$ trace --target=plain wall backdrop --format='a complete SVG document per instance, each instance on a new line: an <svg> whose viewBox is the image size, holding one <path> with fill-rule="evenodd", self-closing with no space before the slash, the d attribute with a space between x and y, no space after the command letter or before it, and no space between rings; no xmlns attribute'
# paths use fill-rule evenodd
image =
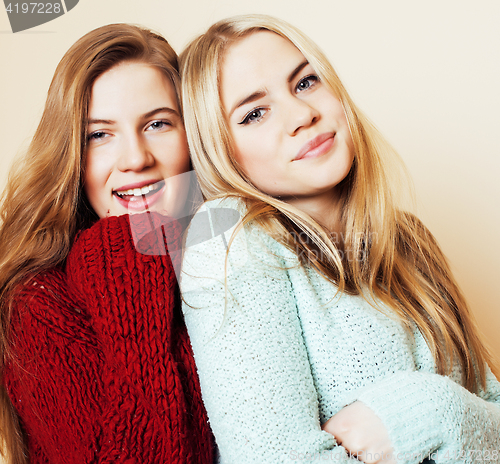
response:
<svg viewBox="0 0 500 464"><path fill-rule="evenodd" d="M463 1L459 0L321 0L307 2L300 0L81 0L74 9L55 20L27 31L12 34L5 9L0 9L0 142L0 189L4 188L9 167L16 154L25 148L37 125L55 67L65 52L79 37L99 26L116 22L128 22L145 25L165 35L178 52L193 38L218 19L240 13L265 13L280 17L296 25L317 42L331 60L354 100L376 124L404 159L414 180L417 197L417 213L436 236L449 259L456 276L469 301L484 336L496 355L500 358L500 246L500 181L500 2L496 0Z"/></svg>

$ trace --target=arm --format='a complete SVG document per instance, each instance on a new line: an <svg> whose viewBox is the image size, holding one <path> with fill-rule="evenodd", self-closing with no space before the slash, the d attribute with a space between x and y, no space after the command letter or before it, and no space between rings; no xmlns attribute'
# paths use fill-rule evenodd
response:
<svg viewBox="0 0 500 464"><path fill-rule="evenodd" d="M482 457L484 461L495 461L495 451L499 450L500 424L500 384L488 369L486 389L474 395L460 385L461 377L460 370L457 365L449 378L435 373L435 363L426 341L416 329L414 333L413 356L416 371L395 372L360 390L354 392L346 401L346 406L339 414L349 413L350 408L359 404L365 405L380 418L387 429L396 454L401 454L399 462L418 463L421 458L438 451L436 455L432 456L437 463L454 462L476 462L470 459ZM365 421L361 418L358 423L351 421L351 428L358 432ZM357 439L364 444L373 437L369 433ZM460 458L469 455L470 460ZM331 421L336 421L334 415Z"/></svg>
<svg viewBox="0 0 500 464"><path fill-rule="evenodd" d="M184 303L183 308L197 364L205 404L224 464L238 462L268 464L297 461L330 450L330 461L350 462L343 449L336 446L333 437L320 429L317 397L303 340L292 289L286 269L291 263L272 253L262 232L255 228L250 231L240 231L231 245L227 273L227 292L224 284L226 249L225 243L229 243L232 231L204 242L189 246L196 231L189 231L184 259L181 285Z"/></svg>
<svg viewBox="0 0 500 464"><path fill-rule="evenodd" d="M412 454L423 456L438 451L433 457L437 464L446 463L485 461L489 460L494 462L500 458L500 384L489 371L486 389L480 396L471 393L450 378L427 372L401 372L388 377L358 393L355 399L362 402L373 410L388 429L396 454L407 455L401 462L419 462Z"/></svg>
<svg viewBox="0 0 500 464"><path fill-rule="evenodd" d="M100 415L100 399L102 388L94 383L94 378L100 370L100 355L94 334L88 319L68 297L64 274L56 269L40 274L17 289L12 313L9 336L11 350L5 367L3 380L11 400L19 416L28 441L31 462L79 462L86 463L95 462L94 450L99 447L100 425L98 419Z"/></svg>

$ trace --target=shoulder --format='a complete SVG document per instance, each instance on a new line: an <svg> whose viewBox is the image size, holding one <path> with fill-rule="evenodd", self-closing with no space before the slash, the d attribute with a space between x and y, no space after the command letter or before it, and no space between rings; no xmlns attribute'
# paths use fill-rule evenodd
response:
<svg viewBox="0 0 500 464"><path fill-rule="evenodd" d="M83 341L90 337L90 322L87 316L75 302L68 289L66 273L60 267L54 267L31 276L27 278L16 287L12 300L10 325L12 338L32 338L33 342L41 337L54 335L72 337L76 336Z"/></svg>
<svg viewBox="0 0 500 464"><path fill-rule="evenodd" d="M422 240L435 242L435 238L430 231L420 219L414 214L408 211L401 210L397 212L396 221L397 230L400 238L407 242L410 241L420 241Z"/></svg>
<svg viewBox="0 0 500 464"><path fill-rule="evenodd" d="M205 202L198 210L190 222L186 239L186 247L204 242L220 235L225 234L230 231L234 232L246 213L247 209L245 203L241 198L233 197L224 197Z"/></svg>
<svg viewBox="0 0 500 464"><path fill-rule="evenodd" d="M258 281L263 293L272 281L287 281L288 270L300 266L298 258L294 253L272 237L263 227L251 221L242 225L242 221L246 212L246 207L241 199L225 198L205 203L191 223L185 243L180 284L181 289L186 302L187 292L201 292L204 296L199 297L206 300L206 295L220 294L223 301L226 290L239 294L246 288L255 288Z"/></svg>
<svg viewBox="0 0 500 464"><path fill-rule="evenodd" d="M207 201L203 204L201 208L209 208L216 209L214 208L232 209L239 212L241 214L245 214L248 208L245 203L244 199L238 196L226 196L217 198Z"/></svg>
<svg viewBox="0 0 500 464"><path fill-rule="evenodd" d="M247 258L249 254L262 258L267 253L289 259L295 259L295 255L258 224L254 221L244 221L248 209L243 199L236 197L224 197L205 202L193 217L189 226L184 245L184 261L200 254L209 255L217 261L221 259L237 260L241 262L243 258Z"/></svg>
<svg viewBox="0 0 500 464"><path fill-rule="evenodd" d="M14 302L14 306L18 307L22 304L40 304L44 301L56 300L62 302L66 299L67 294L66 289L66 283L65 272L59 267L55 267L27 276L15 289L12 300Z"/></svg>
<svg viewBox="0 0 500 464"><path fill-rule="evenodd" d="M54 363L56 359L64 357L63 353L85 351L87 358L90 354L88 347L95 345L95 338L90 321L86 314L71 301L66 288L64 272L58 268L52 268L27 278L16 287L11 303L6 356L6 364L4 374L10 378L10 382L31 382L36 380L35 375L39 366L51 366L49 370L53 373L57 367Z"/></svg>
<svg viewBox="0 0 500 464"><path fill-rule="evenodd" d="M186 248L206 242L212 239L217 238L225 243L238 237L244 236L246 241L255 244L259 242L275 252L287 254L286 249L270 232L266 230L254 220L246 221L245 217L248 211L248 207L244 200L240 197L234 196L229 196L207 201L201 206L193 217L188 228L185 244Z"/></svg>

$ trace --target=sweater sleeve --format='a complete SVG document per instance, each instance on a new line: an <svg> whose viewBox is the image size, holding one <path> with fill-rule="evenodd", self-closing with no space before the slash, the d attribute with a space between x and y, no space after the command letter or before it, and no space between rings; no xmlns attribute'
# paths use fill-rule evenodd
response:
<svg viewBox="0 0 500 464"><path fill-rule="evenodd" d="M437 464L448 463L496 462L500 461L500 384L488 368L486 388L475 395L450 378L431 372L418 371L410 372L400 372L389 376L357 393L353 399L361 401L371 408L381 419L388 430L399 463L419 463L426 456L430 456Z"/></svg>
<svg viewBox="0 0 500 464"><path fill-rule="evenodd" d="M89 321L67 296L64 272L54 269L40 274L21 285L17 288L13 304L9 335L10 351L4 371L3 381L12 402L20 418L27 439L31 462L49 462L54 463L71 462L94 463L100 433L100 388L94 382L93 378L99 370L100 354L96 346L96 340Z"/></svg>
<svg viewBox="0 0 500 464"><path fill-rule="evenodd" d="M291 286L286 269L289 263L272 253L266 243L266 238L260 231L241 229L231 241L233 228L224 233L225 227L220 227L212 221L209 225L211 233L200 233L191 227L187 237L181 280L184 313L197 365L203 397L211 425L220 451L221 463L228 464L237 462L271 464L326 458L335 462L351 462L344 449L336 445L334 437L320 429L318 401ZM214 217L214 208L209 208L210 216ZM202 241L199 236L214 238ZM226 251L229 244L229 252L226 264Z"/></svg>

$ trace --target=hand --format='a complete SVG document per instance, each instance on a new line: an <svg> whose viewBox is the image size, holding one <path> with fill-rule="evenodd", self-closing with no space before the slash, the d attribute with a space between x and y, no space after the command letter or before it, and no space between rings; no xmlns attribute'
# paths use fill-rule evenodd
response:
<svg viewBox="0 0 500 464"><path fill-rule="evenodd" d="M323 424L322 429L334 436L338 444L343 446L350 455L367 464L377 463L390 464L395 464L396 460L392 454L393 450L392 444L389 438L387 430L378 416L367 406L361 402L357 401L345 407Z"/></svg>

